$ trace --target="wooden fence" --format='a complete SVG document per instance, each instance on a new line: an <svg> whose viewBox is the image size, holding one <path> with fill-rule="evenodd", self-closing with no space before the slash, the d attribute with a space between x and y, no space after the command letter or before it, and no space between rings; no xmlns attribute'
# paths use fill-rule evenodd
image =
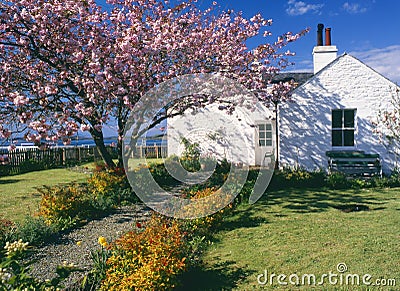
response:
<svg viewBox="0 0 400 291"><path fill-rule="evenodd" d="M79 146L75 147L58 147L46 149L40 149L36 147L17 148L12 151L8 151L8 149L0 149L0 176L12 174L17 174L34 170L38 170L51 168L64 167L70 165L93 161L102 159L99 153L95 146ZM155 146L137 146L135 152L134 156L140 158L161 158L167 156L167 147L154 145ZM109 150L112 151L115 157L115 148L110 147Z"/></svg>
<svg viewBox="0 0 400 291"><path fill-rule="evenodd" d="M167 146L163 145L156 145L152 146L137 146L135 152L134 157L141 158L145 158L143 157L150 158L163 158L167 157Z"/></svg>
<svg viewBox="0 0 400 291"><path fill-rule="evenodd" d="M41 149L34 147L28 148L17 148L13 151L9 151L6 149L0 149L0 173L4 174L17 174L34 170L62 167L83 162L90 162L101 158L96 147L59 147L47 149Z"/></svg>

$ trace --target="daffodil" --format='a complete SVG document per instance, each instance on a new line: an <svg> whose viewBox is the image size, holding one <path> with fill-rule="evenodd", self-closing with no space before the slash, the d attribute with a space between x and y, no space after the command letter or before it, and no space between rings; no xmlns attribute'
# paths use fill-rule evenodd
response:
<svg viewBox="0 0 400 291"><path fill-rule="evenodd" d="M102 236L100 236L98 240L99 244L103 247L106 247L108 244L106 238Z"/></svg>

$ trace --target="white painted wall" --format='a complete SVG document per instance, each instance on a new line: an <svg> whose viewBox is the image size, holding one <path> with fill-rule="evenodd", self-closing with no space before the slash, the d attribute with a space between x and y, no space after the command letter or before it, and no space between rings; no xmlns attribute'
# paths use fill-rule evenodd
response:
<svg viewBox="0 0 400 291"><path fill-rule="evenodd" d="M184 148L181 142L183 136L193 143L195 142L199 143L203 154L210 153L218 159L226 158L230 161L250 165L259 165L272 162L264 159L266 152L273 152L273 147L265 147L261 148L258 146L257 123L274 123L271 119L272 115L272 111L260 104L254 104L254 108L250 110L243 107L237 107L232 115L228 115L225 111L219 110L217 104L212 104L200 110L195 113L187 112L183 115L168 119L167 123L168 129L168 156L175 155L180 156ZM217 134L221 139L217 142L209 138L209 134ZM273 146L275 143L275 135L273 132Z"/></svg>
<svg viewBox="0 0 400 291"><path fill-rule="evenodd" d="M378 135L374 134L371 122L377 116L379 109L390 108L391 94L395 91L396 85L367 66L352 56L344 54L318 73L306 83L295 89L293 96L294 102L287 103L280 105L280 126L279 130L280 138L280 161L282 166L292 166L300 165L310 170L321 168L327 168L327 159L324 153L333 149L331 145L331 110L344 108L357 109L356 113L355 146L350 149L363 150L367 153L379 153L383 161L383 169L387 174L396 164L396 158L394 154L389 152L380 142Z"/></svg>

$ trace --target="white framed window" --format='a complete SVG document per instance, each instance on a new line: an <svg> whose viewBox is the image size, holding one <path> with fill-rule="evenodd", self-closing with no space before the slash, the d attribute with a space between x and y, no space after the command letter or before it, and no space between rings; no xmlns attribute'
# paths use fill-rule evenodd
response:
<svg viewBox="0 0 400 291"><path fill-rule="evenodd" d="M332 112L332 147L350 147L355 145L354 139L355 133L355 119L356 109L333 109Z"/></svg>
<svg viewBox="0 0 400 291"><path fill-rule="evenodd" d="M272 141L273 143L272 136L272 125L269 123L265 123L267 124L258 124L258 145L261 147L268 147L272 146Z"/></svg>

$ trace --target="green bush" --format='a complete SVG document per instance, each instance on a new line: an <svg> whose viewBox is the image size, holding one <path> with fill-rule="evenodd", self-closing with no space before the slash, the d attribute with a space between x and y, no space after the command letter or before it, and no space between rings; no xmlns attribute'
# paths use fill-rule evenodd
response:
<svg viewBox="0 0 400 291"><path fill-rule="evenodd" d="M353 177L347 176L342 173L334 172L326 177L326 183L329 188L334 189L346 189L350 188L354 189L377 188L387 188L400 187L400 178L399 174L395 172L388 176L378 177L380 176L368 177Z"/></svg>
<svg viewBox="0 0 400 291"><path fill-rule="evenodd" d="M28 159L21 162L19 166L20 170L20 173L25 173L33 171L44 170L45 168L45 164L42 162L37 161L32 159Z"/></svg>
<svg viewBox="0 0 400 291"><path fill-rule="evenodd" d="M7 241L11 241L15 237L16 225L11 221L7 219L3 218L0 217L0 249L3 249L4 246Z"/></svg>
<svg viewBox="0 0 400 291"><path fill-rule="evenodd" d="M73 227L84 220L96 218L100 217L112 210L122 203L133 203L138 201L138 199L131 189L123 170L118 169L107 170L96 172L89 178L87 183L75 183L61 184L53 186L44 186L36 189L42 196L39 209L39 216L43 218L47 224L56 226L58 230L65 230Z"/></svg>
<svg viewBox="0 0 400 291"><path fill-rule="evenodd" d="M295 169L289 168L285 168L279 171L275 171L271 181L271 188L277 189L281 189L283 187L308 188L319 188L325 186L325 179L326 173L322 170L310 171L300 168Z"/></svg>
<svg viewBox="0 0 400 291"><path fill-rule="evenodd" d="M29 242L30 245L39 245L44 242L51 240L57 232L57 230L54 226L48 225L42 217L35 217L27 216L23 222L18 225L17 230L15 234L15 238L21 239L26 242Z"/></svg>
<svg viewBox="0 0 400 291"><path fill-rule="evenodd" d="M1 176L5 176L9 175L11 170L11 166L8 164L4 165L0 165L0 178Z"/></svg>
<svg viewBox="0 0 400 291"><path fill-rule="evenodd" d="M192 143L187 139L182 137L181 142L185 148L180 159L181 164L187 171L191 172L195 172L199 171L201 167L199 157L200 159L200 154L201 152L198 143Z"/></svg>
<svg viewBox="0 0 400 291"><path fill-rule="evenodd" d="M328 187L332 189L343 189L350 188L351 184L348 179L346 175L342 173L338 172L334 172L327 176L326 181Z"/></svg>
<svg viewBox="0 0 400 291"><path fill-rule="evenodd" d="M173 177L169 172L170 170L173 175L180 177L186 177L187 173L180 163L179 157L175 156L171 156L165 159L164 164L150 164L148 168L150 170L151 174L156 182L161 186L172 186L177 184L178 180ZM140 170L146 170L147 172L147 167L143 167L140 169L138 169L137 173L138 177L138 181L140 181Z"/></svg>

